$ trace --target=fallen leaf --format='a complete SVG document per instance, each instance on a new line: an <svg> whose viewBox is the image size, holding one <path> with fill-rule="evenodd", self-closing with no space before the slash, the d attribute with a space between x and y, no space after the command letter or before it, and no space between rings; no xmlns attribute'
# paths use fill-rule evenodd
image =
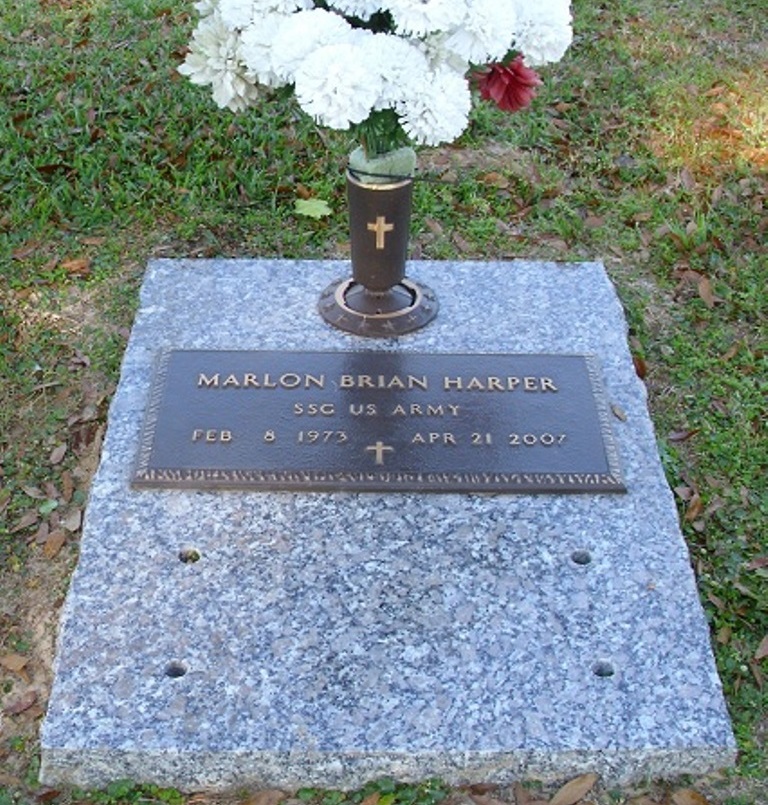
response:
<svg viewBox="0 0 768 805"><path fill-rule="evenodd" d="M696 428L684 430L674 431L669 433L668 436L669 441L674 442L682 442L686 441L698 433L700 429Z"/></svg>
<svg viewBox="0 0 768 805"><path fill-rule="evenodd" d="M701 299L709 309L713 309L718 300L714 293L710 279L706 276L702 276L697 283L698 292Z"/></svg>
<svg viewBox="0 0 768 805"><path fill-rule="evenodd" d="M757 662L768 657L768 633L762 640L755 653L754 658Z"/></svg>
<svg viewBox="0 0 768 805"><path fill-rule="evenodd" d="M380 792L374 792L365 798L364 798L360 804L361 805L378 805L379 800L381 795Z"/></svg>
<svg viewBox="0 0 768 805"><path fill-rule="evenodd" d="M552 798L549 805L576 805L594 786L598 778L597 774L591 773L583 775L572 780L560 788Z"/></svg>
<svg viewBox="0 0 768 805"><path fill-rule="evenodd" d="M470 799L477 805L507 805L503 801L489 794L474 794L470 794Z"/></svg>
<svg viewBox="0 0 768 805"><path fill-rule="evenodd" d="M37 523L39 519L39 513L35 510L31 510L24 514L12 529L12 533L17 532Z"/></svg>
<svg viewBox="0 0 768 805"><path fill-rule="evenodd" d="M332 211L327 202L321 199L312 198L314 199L297 199L294 204L295 210L297 214L315 219L319 219L331 215Z"/></svg>
<svg viewBox="0 0 768 805"><path fill-rule="evenodd" d="M627 805L658 805L655 801L644 795L633 798L627 801Z"/></svg>
<svg viewBox="0 0 768 805"><path fill-rule="evenodd" d="M18 715L28 710L34 705L37 700L37 693L34 691L29 691L4 708L2 713L12 716Z"/></svg>
<svg viewBox="0 0 768 805"><path fill-rule="evenodd" d="M305 185L301 183L297 183L295 189L296 194L299 198L304 200L308 200L312 198L312 193Z"/></svg>
<svg viewBox="0 0 768 805"><path fill-rule="evenodd" d="M691 789L680 789L672 794L672 801L673 805L710 805L709 800L701 794Z"/></svg>
<svg viewBox="0 0 768 805"><path fill-rule="evenodd" d="M71 501L74 491L74 482L72 474L69 470L65 470L62 474L61 478L62 484L62 498L65 504Z"/></svg>
<svg viewBox="0 0 768 805"><path fill-rule="evenodd" d="M758 662L752 661L749 665L751 671L755 680L755 682L759 690L762 691L764 687L764 677L760 668Z"/></svg>
<svg viewBox="0 0 768 805"><path fill-rule="evenodd" d="M704 509L704 505L699 495L695 494L688 503L684 518L686 522L692 522L700 516Z"/></svg>
<svg viewBox="0 0 768 805"><path fill-rule="evenodd" d="M627 422L627 415L625 411L621 407L616 404L612 404L611 407L612 412L616 418L623 422Z"/></svg>
<svg viewBox="0 0 768 805"><path fill-rule="evenodd" d="M637 355L633 355L633 360L635 371L637 375L640 379L645 379L647 375L647 365L644 359Z"/></svg>
<svg viewBox="0 0 768 805"><path fill-rule="evenodd" d="M513 789L513 793L516 805L530 805L532 796L520 782L515 782Z"/></svg>
<svg viewBox="0 0 768 805"><path fill-rule="evenodd" d="M732 629L729 625L725 625L719 629L716 635L716 639L719 644L723 645L727 645L730 643L732 635Z"/></svg>
<svg viewBox="0 0 768 805"><path fill-rule="evenodd" d="M8 655L0 656L0 665L9 670L15 673L20 673L29 662L29 658L18 654L10 654Z"/></svg>
<svg viewBox="0 0 768 805"><path fill-rule="evenodd" d="M476 795L483 797L498 790L498 785L490 783L477 783L466 786L466 790L473 796Z"/></svg>
<svg viewBox="0 0 768 805"><path fill-rule="evenodd" d="M720 356L720 360L728 361L735 357L739 351L741 346L741 341L735 341L728 350Z"/></svg>
<svg viewBox="0 0 768 805"><path fill-rule="evenodd" d="M508 178L497 172L490 172L480 177L480 180L485 184L503 189L509 188L510 182Z"/></svg>
<svg viewBox="0 0 768 805"><path fill-rule="evenodd" d="M90 273L91 259L84 257L79 258L73 258L65 260L59 263L58 267L72 276L85 276Z"/></svg>
<svg viewBox="0 0 768 805"><path fill-rule="evenodd" d="M37 531L31 539L30 542L34 541L38 544L43 544L47 539L49 535L50 531L50 526L48 522L44 521L38 527Z"/></svg>
<svg viewBox="0 0 768 805"><path fill-rule="evenodd" d="M451 240L456 247L462 252L466 254L472 251L472 247L469 242L460 235L458 233L454 233Z"/></svg>
<svg viewBox="0 0 768 805"><path fill-rule="evenodd" d="M12 258L16 260L23 260L32 255L41 247L41 241L29 241L16 248L11 254Z"/></svg>
<svg viewBox="0 0 768 805"><path fill-rule="evenodd" d="M287 792L277 789L268 789L259 791L242 801L242 805L277 805L287 797Z"/></svg>
<svg viewBox="0 0 768 805"><path fill-rule="evenodd" d="M712 593L707 593L707 599L720 611L725 611L725 604L723 600L716 596Z"/></svg>
<svg viewBox="0 0 768 805"><path fill-rule="evenodd" d="M67 540L67 533L62 529L56 529L50 533L43 547L43 554L48 559L54 558L59 552Z"/></svg>
<svg viewBox="0 0 768 805"><path fill-rule="evenodd" d="M61 527L67 531L74 532L80 528L82 521L82 509L74 509L67 514L61 521Z"/></svg>
<svg viewBox="0 0 768 805"><path fill-rule="evenodd" d="M62 461L67 450L66 442L57 446L51 453L49 458L49 462L53 465L57 465Z"/></svg>

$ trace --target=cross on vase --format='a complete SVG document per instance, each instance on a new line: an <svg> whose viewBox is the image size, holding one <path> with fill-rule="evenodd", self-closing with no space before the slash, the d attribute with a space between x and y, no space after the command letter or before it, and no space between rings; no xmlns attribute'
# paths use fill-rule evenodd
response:
<svg viewBox="0 0 768 805"><path fill-rule="evenodd" d="M367 224L367 230L376 234L375 248L382 251L385 247L385 235L390 232L394 231L395 227L394 224L387 222L385 216L377 216L375 223L371 222Z"/></svg>

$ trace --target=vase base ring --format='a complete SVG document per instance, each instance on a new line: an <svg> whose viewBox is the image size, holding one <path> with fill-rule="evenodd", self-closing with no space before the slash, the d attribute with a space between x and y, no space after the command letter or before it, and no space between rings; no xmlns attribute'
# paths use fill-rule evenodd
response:
<svg viewBox="0 0 768 805"><path fill-rule="evenodd" d="M332 283L321 295L318 306L319 312L325 321L341 330L366 337L393 337L420 329L431 321L438 313L438 304L435 294L429 288L406 279L382 293L371 292L351 278Z"/></svg>

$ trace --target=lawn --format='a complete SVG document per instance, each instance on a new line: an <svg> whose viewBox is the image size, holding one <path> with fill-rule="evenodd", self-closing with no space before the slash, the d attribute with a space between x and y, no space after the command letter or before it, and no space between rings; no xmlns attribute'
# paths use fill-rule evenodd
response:
<svg viewBox="0 0 768 805"><path fill-rule="evenodd" d="M675 492L740 750L737 770L702 780L673 781L585 795L600 803L749 805L768 802L768 525L766 398L768 390L768 10L764 0L682 0L674 5L642 0L574 1L576 40L563 62L542 72L545 82L531 109L511 117L482 106L459 141L450 147L422 149L416 190L411 252L421 259L602 259L627 309L637 370L644 380L668 481ZM343 176L348 137L319 129L280 94L265 94L262 105L240 116L216 108L206 93L176 74L196 16L191 2L165 0L16 0L0 10L0 378L0 803L72 801L72 792L42 792L37 783L37 733L50 683L56 619L77 554L80 524L146 261L153 256L345 257L348 253ZM105 802L174 799L174 794L123 787L80 799ZM379 802L432 802L435 789L378 789L365 793ZM296 214L297 199L326 201L333 214L317 219ZM304 791L305 800L340 805L344 796ZM493 792L501 801L514 802L512 792ZM476 803L491 794L473 791Z"/></svg>

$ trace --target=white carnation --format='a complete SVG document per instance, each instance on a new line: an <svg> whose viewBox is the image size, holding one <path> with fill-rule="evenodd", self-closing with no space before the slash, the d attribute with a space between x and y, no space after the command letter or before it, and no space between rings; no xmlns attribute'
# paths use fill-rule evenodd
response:
<svg viewBox="0 0 768 805"><path fill-rule="evenodd" d="M423 36L431 32L449 29L461 23L464 13L464 3L460 3L455 0L388 0L387 8L391 13L398 33L416 37Z"/></svg>
<svg viewBox="0 0 768 805"><path fill-rule="evenodd" d="M382 8L382 3L378 0L333 0L328 3L330 9L334 9L346 15L356 17L360 19L368 19L374 14Z"/></svg>
<svg viewBox="0 0 768 805"><path fill-rule="evenodd" d="M562 58L572 41L572 37L570 3L566 0L537 0L534 7L526 0L513 0L518 18L515 29L515 47L523 53L528 64L533 66L557 61Z"/></svg>
<svg viewBox="0 0 768 805"><path fill-rule="evenodd" d="M254 0L219 0L219 13L225 25L232 29L241 29L250 24L254 18Z"/></svg>
<svg viewBox="0 0 768 805"><path fill-rule="evenodd" d="M318 8L285 16L274 34L270 47L272 54L271 66L275 74L287 82L292 82L298 68L311 52L325 46L344 43L350 40L354 29L340 15Z"/></svg>
<svg viewBox="0 0 768 805"><path fill-rule="evenodd" d="M447 68L443 68L422 76L420 81L409 88L408 96L398 105L396 111L400 114L402 127L408 136L416 143L434 145L452 141L458 137L466 127L471 106L471 95L467 81L463 75Z"/></svg>
<svg viewBox="0 0 768 805"><path fill-rule="evenodd" d="M189 78L195 84L212 86L214 100L219 107L229 109L235 112L243 110L252 104L259 95L253 76L248 73L240 57L240 41L238 35L227 28L218 13L213 13L200 21L193 34L189 52L184 62L179 66L178 71Z"/></svg>
<svg viewBox="0 0 768 805"><path fill-rule="evenodd" d="M295 76L295 91L299 106L321 124L336 129L345 129L366 119L377 102L381 91L381 81L376 71L372 69L365 50L354 44L335 44L320 48L310 53L297 70Z"/></svg>
<svg viewBox="0 0 768 805"><path fill-rule="evenodd" d="M272 87L282 86L290 82L282 78L277 72L273 63L275 57L281 55L274 50L273 45L276 36L282 25L289 17L281 14L274 13L264 15L257 21L250 25L242 31L240 52L243 60L249 71L255 75L259 83Z"/></svg>
<svg viewBox="0 0 768 805"><path fill-rule="evenodd" d="M501 3L497 0L470 0L466 7L466 13L460 26L449 32L444 42L446 48L459 55L468 62L478 64L503 58L512 46L512 41L517 19L515 4L507 1Z"/></svg>
<svg viewBox="0 0 768 805"><path fill-rule="evenodd" d="M204 17L215 12L214 11L218 9L218 0L199 0L193 4L200 17Z"/></svg>
<svg viewBox="0 0 768 805"><path fill-rule="evenodd" d="M429 69L428 63L419 46L407 40L384 34L374 34L364 43L371 71L375 71L380 88L380 93L375 109L394 108L402 98L404 89L414 82L414 78L425 75Z"/></svg>

